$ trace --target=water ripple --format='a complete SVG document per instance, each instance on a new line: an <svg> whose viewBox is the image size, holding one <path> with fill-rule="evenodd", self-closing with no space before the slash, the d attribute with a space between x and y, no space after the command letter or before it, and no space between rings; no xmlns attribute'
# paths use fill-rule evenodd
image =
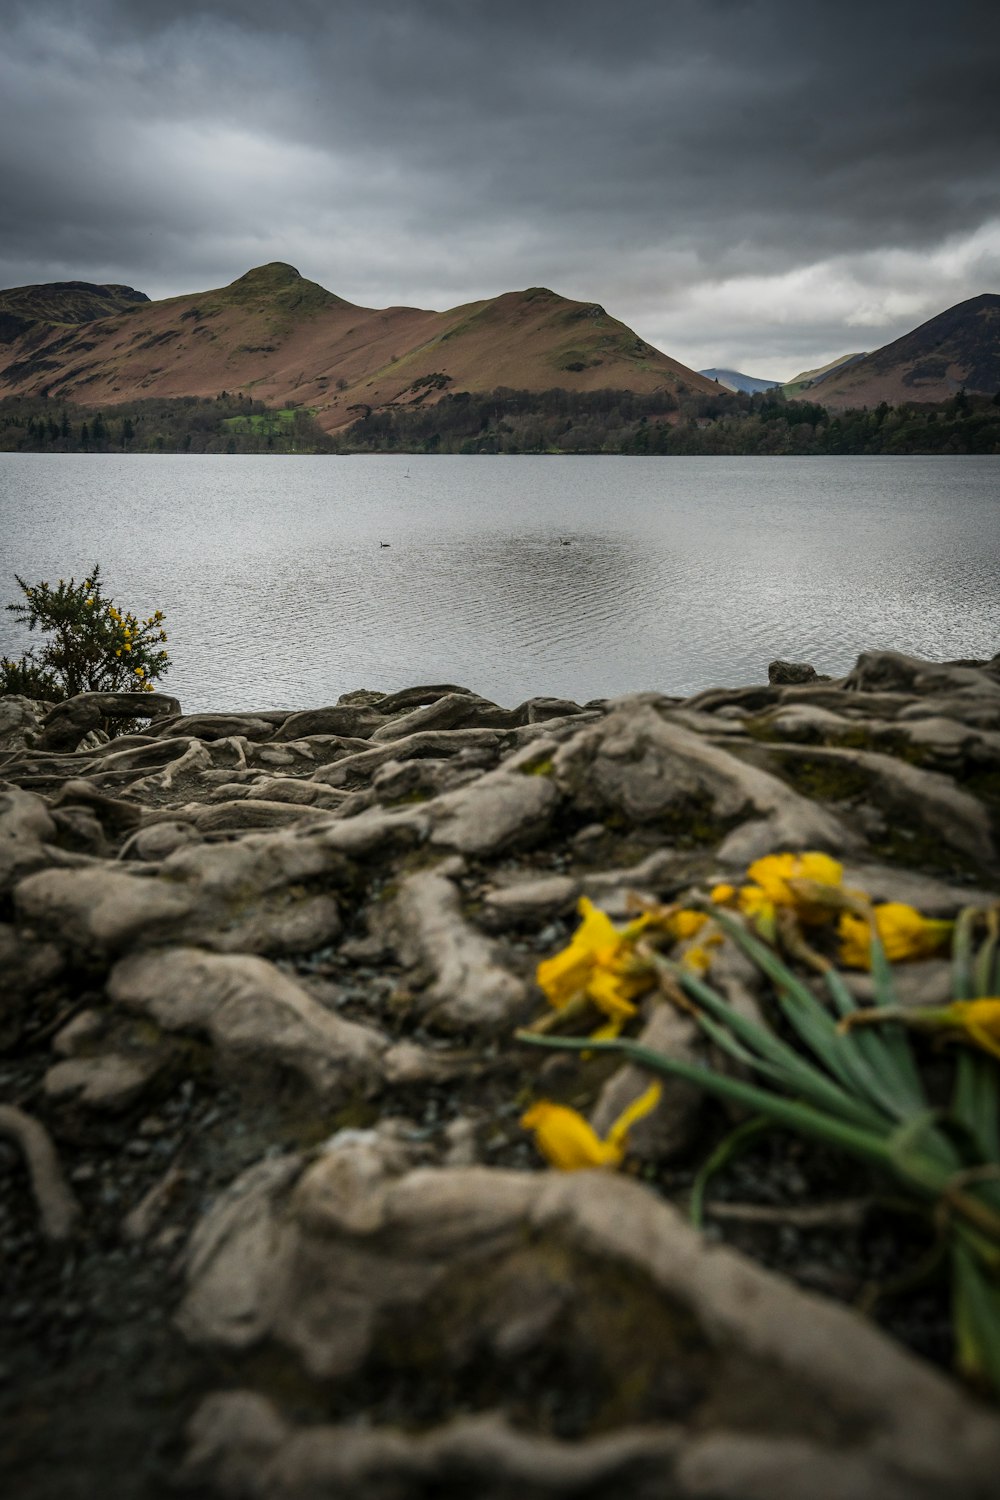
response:
<svg viewBox="0 0 1000 1500"><path fill-rule="evenodd" d="M116 597L137 609L165 608L175 666L166 683L188 708L299 707L329 701L357 685L391 689L423 680L457 680L504 703L542 692L586 699L645 687L686 693L716 682L759 682L774 655L812 660L820 670L841 673L863 647L890 647L932 657L991 655L1000 645L1000 458L902 459L273 458L3 455L0 461L0 530L7 597L12 597L14 571L32 577L82 576L97 557ZM19 652L29 642L10 616L0 614L0 650Z"/></svg>

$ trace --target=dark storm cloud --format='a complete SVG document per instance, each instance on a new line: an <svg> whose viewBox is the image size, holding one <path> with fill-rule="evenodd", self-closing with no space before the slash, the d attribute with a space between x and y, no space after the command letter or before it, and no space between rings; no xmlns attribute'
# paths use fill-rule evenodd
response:
<svg viewBox="0 0 1000 1500"><path fill-rule="evenodd" d="M229 280L256 262L281 257L354 301L445 305L535 282L601 302L679 357L704 364L760 359L800 365L844 350L846 320L857 348L876 345L961 297L1000 286L997 87L1000 17L980 2L814 6L765 0L479 3L475 0L174 4L45 2L14 7L0 66L1 282L77 277L128 280L159 296Z"/></svg>

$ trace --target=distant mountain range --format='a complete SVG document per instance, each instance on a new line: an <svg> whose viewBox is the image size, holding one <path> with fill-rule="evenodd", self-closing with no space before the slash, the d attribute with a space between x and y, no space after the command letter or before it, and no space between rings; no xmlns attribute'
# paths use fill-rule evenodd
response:
<svg viewBox="0 0 1000 1500"><path fill-rule="evenodd" d="M841 356L823 366L802 372L781 385L786 399L794 399L812 390L836 372L866 357L864 351ZM811 395L808 399L821 401L822 397L818 395Z"/></svg>
<svg viewBox="0 0 1000 1500"><path fill-rule="evenodd" d="M756 394L779 387L783 382L750 376L734 370L714 368L700 371L703 376L717 382L729 390L742 392L746 394Z"/></svg>
<svg viewBox="0 0 1000 1500"><path fill-rule="evenodd" d="M719 384L738 391L767 391L781 384L729 370L694 371L649 344L595 303L571 301L546 288L530 288L438 312L398 306L380 310L355 306L278 262L253 269L225 288L153 302L132 287L71 282L17 288L0 293L0 395L39 395L89 406L113 406L150 397L215 396L224 391L249 395L271 407L307 407L328 433L343 429L361 414L432 405L448 392L485 393L501 387L538 392L558 388L581 392L611 389L664 397L664 413L675 409L677 394L718 394ZM941 402L961 388L990 395L1000 387L1000 295L986 294L957 305L875 353L846 355L821 369L804 372L781 386L786 396L802 396L833 408L905 401Z"/></svg>

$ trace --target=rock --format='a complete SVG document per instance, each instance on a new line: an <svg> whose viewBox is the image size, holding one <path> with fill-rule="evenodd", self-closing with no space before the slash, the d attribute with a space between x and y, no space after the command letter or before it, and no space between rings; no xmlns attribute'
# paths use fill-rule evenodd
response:
<svg viewBox="0 0 1000 1500"><path fill-rule="evenodd" d="M200 842L200 836L190 822L170 819L143 827L125 841L119 853L119 859L134 859L142 861L159 861L188 844Z"/></svg>
<svg viewBox="0 0 1000 1500"><path fill-rule="evenodd" d="M928 697L940 695L967 695L1000 706L1000 683L994 673L983 668L949 663L934 663L891 651L863 652L843 684L845 691L859 693L882 692L898 692Z"/></svg>
<svg viewBox="0 0 1000 1500"><path fill-rule="evenodd" d="M486 1035L512 1026L525 1009L526 993L524 984L500 964L497 947L462 920L459 892L451 881L435 870L418 872L402 881L390 920L403 964L421 966L431 974L430 986L415 999L418 1009L429 1022L451 1030L472 1030Z"/></svg>
<svg viewBox="0 0 1000 1500"><path fill-rule="evenodd" d="M326 1104L347 1098L371 1086L379 1076L379 1060L387 1045L381 1034L333 1015L266 960L245 955L222 956L188 948L174 948L122 960L109 975L107 990L111 1001L151 1017L163 1030L207 1033L223 1069L238 1082L281 1071L293 1074Z"/></svg>
<svg viewBox="0 0 1000 1500"><path fill-rule="evenodd" d="M56 826L46 802L34 794L3 782L0 786L0 894L6 893L25 875L51 862L43 846L56 838Z"/></svg>
<svg viewBox="0 0 1000 1500"><path fill-rule="evenodd" d="M495 727L507 727L508 714L489 701L470 694L443 694L434 700L398 718L391 719L374 731L371 737L374 743L405 738L414 733L432 730L450 730L458 728L472 728L493 727L488 721L491 716L498 717L503 721Z"/></svg>
<svg viewBox="0 0 1000 1500"><path fill-rule="evenodd" d="M542 922L571 911L579 894L579 882L568 876L554 875L535 879L521 880L511 885L488 890L484 896L484 920L491 929L500 930L526 923L531 924Z"/></svg>
<svg viewBox="0 0 1000 1500"><path fill-rule="evenodd" d="M385 763L425 757L434 754L445 756L456 755L464 748L499 750L501 738L496 730L466 729L462 730L423 730L389 742L373 746L364 751L343 757L314 773L314 780L328 786L349 788L367 785L374 772Z"/></svg>
<svg viewBox="0 0 1000 1500"><path fill-rule="evenodd" d="M814 1474L845 1472L859 1494L877 1495L888 1477L901 1495L989 1497L1000 1452L1000 1422L852 1312L792 1287L725 1248L711 1247L673 1211L634 1182L605 1173L529 1174L480 1168L402 1169L368 1134L332 1148L309 1166L300 1157L255 1167L205 1217L192 1239L179 1324L188 1340L233 1352L273 1338L292 1351L310 1376L352 1388L375 1352L406 1367L409 1329L438 1371L472 1388L474 1360L487 1360L505 1391L504 1369L522 1369L534 1348L560 1349L576 1370L578 1399L619 1370L648 1371L617 1408L623 1439L632 1423L670 1440L658 1453L660 1493L815 1497ZM297 1470L296 1488L272 1473L268 1496L314 1494L327 1468ZM245 1461L246 1428L214 1448L215 1477ZM693 1488L679 1491L669 1484L672 1458ZM599 1314L613 1287L619 1310L610 1325ZM394 1432L369 1428L367 1435L393 1447ZM711 1473L726 1477L723 1489L699 1488ZM515 1312L525 1335L509 1344ZM265 1413L259 1434L278 1432ZM332 1437L313 1451L338 1451ZM753 1441L724 1441L749 1429ZM789 1414L794 1411L796 1438L789 1440ZM671 1376L658 1388L654 1370Z"/></svg>
<svg viewBox="0 0 1000 1500"><path fill-rule="evenodd" d="M21 695L7 695L0 698L0 757L29 749L38 742L42 722L52 705L43 701L30 699Z"/></svg>
<svg viewBox="0 0 1000 1500"><path fill-rule="evenodd" d="M978 799L954 786L951 779L937 772L926 771L888 755L862 750L816 747L772 746L769 751L770 759L792 771L801 766L829 768L831 785L837 781L837 772L847 773L847 795L858 795L849 778L852 771L873 782L872 802L911 837L916 830L939 841L977 866L996 868L997 851Z"/></svg>
<svg viewBox="0 0 1000 1500"><path fill-rule="evenodd" d="M43 1087L46 1098L54 1104L78 1104L98 1112L115 1114L124 1111L139 1097L156 1078L166 1064L167 1058L150 1053L128 1056L113 1052L98 1056L73 1058L56 1064L45 1074Z"/></svg>
<svg viewBox="0 0 1000 1500"><path fill-rule="evenodd" d="M408 712L421 706L434 704L441 698L454 696L481 701L471 690L452 684L439 684L407 688L379 698L375 705L381 715L386 716Z"/></svg>
<svg viewBox="0 0 1000 1500"><path fill-rule="evenodd" d="M300 712L288 716L272 737L277 742L326 737L350 738L365 741L384 723L384 714L361 705L340 705Z"/></svg>
<svg viewBox="0 0 1000 1500"><path fill-rule="evenodd" d="M431 841L467 854L494 853L538 839L551 821L560 798L552 777L535 769L545 764L548 752L556 747L543 740L514 753L494 771L485 773L471 784L440 796L432 806L433 826Z"/></svg>
<svg viewBox="0 0 1000 1500"><path fill-rule="evenodd" d="M629 1132L629 1152L640 1161L665 1161L677 1156L693 1145L703 1125L705 1096L699 1089L678 1079L662 1079L661 1098L655 1109L636 1123ZM697 1064L704 1054L697 1044L702 1034L694 1021L674 1008L667 1000L654 1001L652 1012L637 1039L644 1047L689 1064ZM612 1075L602 1088L591 1122L598 1134L604 1136L616 1118L650 1086L649 1073L628 1063Z"/></svg>
<svg viewBox="0 0 1000 1500"><path fill-rule="evenodd" d="M38 745L42 749L52 751L73 751L88 734L101 727L104 721L136 718L157 720L181 713L177 698L158 692L85 692L58 703L49 710L42 722Z"/></svg>
<svg viewBox="0 0 1000 1500"><path fill-rule="evenodd" d="M377 1496L379 1500L409 1500L413 1495L450 1492L496 1500L509 1500L513 1495L570 1496L600 1493L629 1495L641 1500L654 1493L646 1486L663 1482L678 1444L673 1432L624 1431L574 1444L521 1431L495 1413L462 1417L424 1434L409 1434L397 1429L364 1430L350 1425L297 1428L284 1421L272 1404L248 1391L226 1391L205 1398L188 1426L190 1446L185 1472L189 1482L211 1481L223 1495L298 1500L317 1495Z"/></svg>
<svg viewBox="0 0 1000 1500"><path fill-rule="evenodd" d="M603 816L610 813L640 824L656 821L704 844L720 837L735 820L745 820L720 845L720 858L746 862L773 848L817 848L837 850L855 847L857 840L831 813L793 792L784 783L669 720L669 707L660 711L652 694L617 700L604 720L581 730L555 753L555 778L560 790L586 812Z"/></svg>
<svg viewBox="0 0 1000 1500"><path fill-rule="evenodd" d="M816 670L811 664L791 662L779 659L775 659L768 664L768 683L780 685L809 683L819 680Z"/></svg>
<svg viewBox="0 0 1000 1500"><path fill-rule="evenodd" d="M270 740L278 727L272 715L260 714L203 713L191 715L180 715L155 726L155 731L160 738L182 738L208 742L234 737L238 737L251 741Z"/></svg>
<svg viewBox="0 0 1000 1500"><path fill-rule="evenodd" d="M0 1001L0 1051L12 1046L20 1036L31 1014L32 1003L38 995L57 980L64 968L63 955L55 944L17 930L12 924L0 923L0 973L3 977L2 997Z"/></svg>
<svg viewBox="0 0 1000 1500"><path fill-rule="evenodd" d="M197 908L196 893L163 882L105 870L78 870L48 869L22 880L13 893L19 921L54 932L63 951L69 951L79 964L89 967L134 944L162 943L181 928Z"/></svg>

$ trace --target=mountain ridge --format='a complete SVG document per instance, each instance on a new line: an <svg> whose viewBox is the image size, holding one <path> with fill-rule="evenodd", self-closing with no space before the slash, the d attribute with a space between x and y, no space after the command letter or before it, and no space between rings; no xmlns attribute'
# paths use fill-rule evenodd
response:
<svg viewBox="0 0 1000 1500"><path fill-rule="evenodd" d="M596 303L579 303L541 286L505 293L440 312L400 306L376 310L355 305L305 278L287 263L274 262L252 269L225 287L128 306L105 317L75 324L37 322L8 341L6 363L0 363L0 395L40 395L112 406L143 397L214 396L223 390L245 392L274 406L308 406L326 431L335 431L355 420L358 410L432 403L446 390L484 391L503 386L531 390L620 388L644 394L687 388L707 394L714 384L648 343Z"/></svg>
<svg viewBox="0 0 1000 1500"><path fill-rule="evenodd" d="M960 389L987 395L1000 390L1000 294L983 293L944 310L899 338L823 378L817 399L831 409L911 402L940 403L956 395Z"/></svg>

